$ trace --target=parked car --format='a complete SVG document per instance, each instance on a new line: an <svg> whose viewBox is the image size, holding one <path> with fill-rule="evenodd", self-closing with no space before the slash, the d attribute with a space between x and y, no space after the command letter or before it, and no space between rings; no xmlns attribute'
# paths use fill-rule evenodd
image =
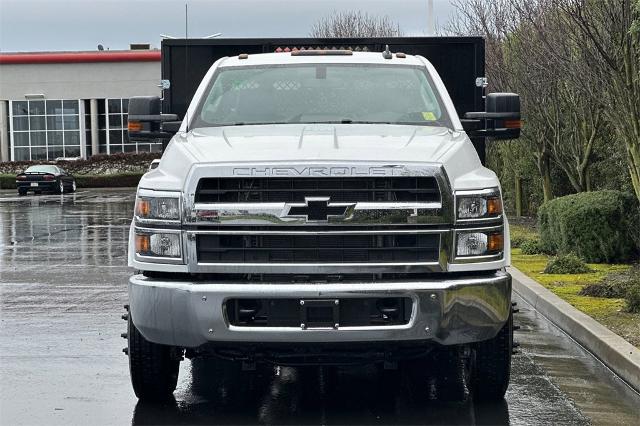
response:
<svg viewBox="0 0 640 426"><path fill-rule="evenodd" d="M19 195L26 195L29 190L35 193L48 192L60 193L76 191L76 181L74 177L58 166L52 165L35 165L27 168L26 171L16 176L16 185Z"/></svg>

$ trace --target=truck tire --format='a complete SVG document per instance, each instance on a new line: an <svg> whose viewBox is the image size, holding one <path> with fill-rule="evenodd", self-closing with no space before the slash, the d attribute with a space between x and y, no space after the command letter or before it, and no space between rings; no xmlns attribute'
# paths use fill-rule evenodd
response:
<svg viewBox="0 0 640 426"><path fill-rule="evenodd" d="M444 401L452 401L457 402L464 401L466 397L466 385L465 381L466 375L466 362L461 353L461 348L456 346L441 350L437 355L436 390L438 399Z"/></svg>
<svg viewBox="0 0 640 426"><path fill-rule="evenodd" d="M470 391L475 401L490 401L494 402L503 400L505 394L509 384L513 343L513 315L511 312L507 322L494 338L476 344L474 350L475 354L471 371L470 386Z"/></svg>
<svg viewBox="0 0 640 426"><path fill-rule="evenodd" d="M175 351L172 347L149 342L142 336L133 323L129 312L128 325L128 352L131 381L136 396L143 401L161 401L170 399L177 384L180 358L175 355Z"/></svg>
<svg viewBox="0 0 640 426"><path fill-rule="evenodd" d="M466 364L462 356L461 348L457 346L439 348L426 357L403 362L400 367L408 380L408 384L412 394L417 399L433 399L430 387L431 383L435 384L435 395L439 401L456 402L464 401L466 397Z"/></svg>

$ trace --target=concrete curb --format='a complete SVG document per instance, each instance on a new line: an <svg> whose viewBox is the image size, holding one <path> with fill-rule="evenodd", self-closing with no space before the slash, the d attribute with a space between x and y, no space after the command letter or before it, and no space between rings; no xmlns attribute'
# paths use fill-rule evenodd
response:
<svg viewBox="0 0 640 426"><path fill-rule="evenodd" d="M583 346L634 389L640 393L640 350L589 316L578 310L512 266L509 270L513 279L513 290L538 311Z"/></svg>

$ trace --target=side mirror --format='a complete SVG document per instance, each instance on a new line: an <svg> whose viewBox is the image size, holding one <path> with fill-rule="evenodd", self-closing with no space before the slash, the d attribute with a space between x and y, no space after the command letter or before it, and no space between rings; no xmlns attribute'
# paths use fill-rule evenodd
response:
<svg viewBox="0 0 640 426"><path fill-rule="evenodd" d="M128 106L128 131L130 140L159 139L170 139L178 130L181 124L176 114L161 114L161 101L160 97L148 96L146 97L134 97L130 98Z"/></svg>
<svg viewBox="0 0 640 426"><path fill-rule="evenodd" d="M470 137L489 137L493 139L515 139L519 138L522 125L520 107L520 99L519 95L511 93L492 93L486 96L486 112L470 112L465 114L465 119L461 120L464 128Z"/></svg>

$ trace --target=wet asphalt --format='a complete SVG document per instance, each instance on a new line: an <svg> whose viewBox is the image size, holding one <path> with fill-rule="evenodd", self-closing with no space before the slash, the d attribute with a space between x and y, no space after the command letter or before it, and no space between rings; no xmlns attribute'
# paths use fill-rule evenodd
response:
<svg viewBox="0 0 640 426"><path fill-rule="evenodd" d="M640 425L640 398L603 365L521 300L515 320L522 327L516 334L521 353L514 356L511 385L504 401L498 404L446 403L412 393L401 375L382 373L371 366L348 370L332 368L284 368L261 367L255 373L239 372L229 373L218 387L209 385L211 376L217 374L207 362L183 361L175 401L161 406L137 403L129 382L127 357L121 352L126 343L119 335L125 331L123 304L127 303L126 282L131 272L126 265L126 242L134 200L135 189L81 190L74 194L18 197L11 191L0 191L0 425L240 424L587 424Z"/></svg>

